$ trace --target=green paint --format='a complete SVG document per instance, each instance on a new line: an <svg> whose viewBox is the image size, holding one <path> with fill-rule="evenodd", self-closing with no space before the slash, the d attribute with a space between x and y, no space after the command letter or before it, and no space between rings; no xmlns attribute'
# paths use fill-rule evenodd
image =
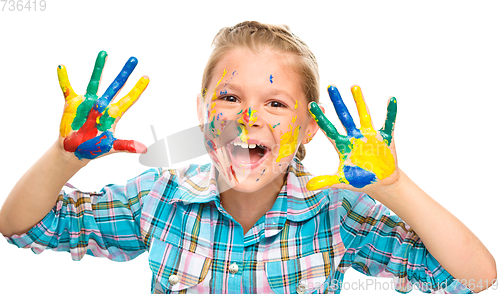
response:
<svg viewBox="0 0 500 294"><path fill-rule="evenodd" d="M103 115L101 116L99 120L99 125L98 123L97 128L98 130L103 132L111 128L111 127L114 123L116 119L116 118L111 117L108 112L108 108L106 108Z"/></svg>
<svg viewBox="0 0 500 294"><path fill-rule="evenodd" d="M97 99L97 96L93 95L94 96L89 96L85 95L86 99L78 106L77 110L76 115L70 127L74 130L78 130L82 127L86 120L90 111L92 108L94 104Z"/></svg>
<svg viewBox="0 0 500 294"><path fill-rule="evenodd" d="M102 72L103 70L107 55L106 51L100 51L98 55L95 64L92 75L87 88L87 94L85 95L93 96L97 94Z"/></svg>
<svg viewBox="0 0 500 294"><path fill-rule="evenodd" d="M339 134L334 125L328 120L319 107L316 102L311 102L309 110L311 114L320 127L326 134L330 139L334 140L337 148L341 154L345 154L350 152L352 148L352 145L350 141L348 136L346 136Z"/></svg>
<svg viewBox="0 0 500 294"><path fill-rule="evenodd" d="M396 118L397 110L397 102L395 97L392 97L388 105L387 110L387 114L384 127L380 130L381 135L383 138L385 143L389 146L391 143L392 139L392 135L394 128Z"/></svg>
<svg viewBox="0 0 500 294"><path fill-rule="evenodd" d="M242 113L243 111L242 109L241 111L237 113L237 115Z"/></svg>

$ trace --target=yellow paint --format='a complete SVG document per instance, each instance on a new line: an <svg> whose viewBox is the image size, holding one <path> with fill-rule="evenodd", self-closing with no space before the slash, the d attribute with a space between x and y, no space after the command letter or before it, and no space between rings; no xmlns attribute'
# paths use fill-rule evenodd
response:
<svg viewBox="0 0 500 294"><path fill-rule="evenodd" d="M60 133L61 137L67 137L67 136L71 131L72 130L71 125L73 121L76 116L77 109L80 104L84 101L84 97L82 96L77 96L66 100L67 104L67 105L64 110L63 116L61 120L60 129Z"/></svg>
<svg viewBox="0 0 500 294"><path fill-rule="evenodd" d="M294 123L296 121L297 117L298 116L296 116L292 118L292 123Z"/></svg>
<svg viewBox="0 0 500 294"><path fill-rule="evenodd" d="M253 126L253 123L254 125L257 119L257 115L256 114L257 110L252 110L250 111L252 112L248 113L248 119L249 123L248 121L249 126Z"/></svg>
<svg viewBox="0 0 500 294"><path fill-rule="evenodd" d="M395 160L391 151L385 143L377 140L375 136L367 136L365 141L362 139L354 139L353 146L350 157L351 162L355 165L374 173L378 179L384 179L390 176L395 171Z"/></svg>
<svg viewBox="0 0 500 294"><path fill-rule="evenodd" d="M212 100L216 100L217 98L217 93L216 95L217 88L222 81L224 77L227 72L227 71L228 70L224 69L221 79L218 81L214 89L214 94L213 92Z"/></svg>
<svg viewBox="0 0 500 294"><path fill-rule="evenodd" d="M360 129L362 134L366 136L375 136L376 132L373 127L371 117L369 113L362 94L361 90L359 86L354 86L350 88L356 104L359 115L361 128Z"/></svg>
<svg viewBox="0 0 500 294"><path fill-rule="evenodd" d="M342 156L339 155L340 164L336 175L331 176L329 175L317 176L308 181L306 188L309 190L318 190L340 183L349 184L349 181L345 177L343 169L345 164L345 161L347 157L346 155Z"/></svg>
<svg viewBox="0 0 500 294"><path fill-rule="evenodd" d="M297 109L298 105L298 100L295 101L295 105L294 109Z"/></svg>
<svg viewBox="0 0 500 294"><path fill-rule="evenodd" d="M249 136L248 135L248 131L245 125L241 123L237 126L240 131L239 135L238 135L241 141L245 143L248 143Z"/></svg>
<svg viewBox="0 0 500 294"><path fill-rule="evenodd" d="M70 100L78 96L73 90L69 81L66 68L62 65L59 65L57 69L57 73L60 86L66 100Z"/></svg>
<svg viewBox="0 0 500 294"><path fill-rule="evenodd" d="M109 116L115 118L120 117L138 100L140 96L149 84L149 78L141 77L134 87L127 95L123 97L117 102L109 106L108 112Z"/></svg>
<svg viewBox="0 0 500 294"><path fill-rule="evenodd" d="M291 155L295 153L297 147L297 143L300 127L301 126L297 126L293 131L291 125L289 125L289 131L281 135L280 142L280 147L278 156L276 160L278 162L280 162L282 158L284 158Z"/></svg>
<svg viewBox="0 0 500 294"><path fill-rule="evenodd" d="M271 124L268 124L272 132L274 132L274 130Z"/></svg>

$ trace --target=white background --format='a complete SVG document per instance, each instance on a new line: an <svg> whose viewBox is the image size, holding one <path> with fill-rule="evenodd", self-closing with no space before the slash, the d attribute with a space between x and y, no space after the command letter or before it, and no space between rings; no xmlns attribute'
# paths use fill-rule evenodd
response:
<svg viewBox="0 0 500 294"><path fill-rule="evenodd" d="M148 146L154 142L149 125L154 125L159 138L196 125L195 97L200 88L202 71L209 54L211 41L220 28L246 20L286 24L310 46L319 61L323 104L330 118L341 129L327 95L326 86L336 83L354 117L356 113L349 89L352 84L361 85L377 129L383 125L387 98L394 96L399 99L396 138L399 163L404 171L427 192L466 224L480 239L500 263L498 208L499 204L498 177L500 164L498 143L500 95L500 5L495 1L421 1L411 3L407 1L332 1L326 5L310 1L175 1L65 1L47 0L46 11L0 11L1 44L0 49L1 153L0 203L2 203L17 180L56 139L64 101L57 81L56 66L61 63L67 66L70 80L77 94L84 94L98 52L105 49L109 55L102 81L101 94L117 74L130 55L137 56L139 64L122 93L126 93L141 75L148 74L152 81L145 93L119 123L116 137L139 140ZM48 252L36 256L30 250L21 250L0 239L0 293L149 293L151 275L145 254L130 262L120 263L89 257L74 263L69 254ZM121 154L106 157L90 164L69 182L83 190L98 190L107 183L123 183L146 169L139 164L137 155ZM320 133L307 147L306 166L313 174L334 173L338 163L336 151ZM346 282L367 279L353 269L346 273ZM208 158L199 158L194 162L206 162ZM354 293L359 291L347 290L342 293Z"/></svg>

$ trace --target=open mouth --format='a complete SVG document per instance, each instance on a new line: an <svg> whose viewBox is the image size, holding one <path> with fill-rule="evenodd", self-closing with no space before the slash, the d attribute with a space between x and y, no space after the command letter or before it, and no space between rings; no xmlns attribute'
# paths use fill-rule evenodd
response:
<svg viewBox="0 0 500 294"><path fill-rule="evenodd" d="M267 156L271 150L266 146L261 144L253 143L248 144L241 142L230 142L227 146L230 155L235 162L250 168L254 168L260 165Z"/></svg>

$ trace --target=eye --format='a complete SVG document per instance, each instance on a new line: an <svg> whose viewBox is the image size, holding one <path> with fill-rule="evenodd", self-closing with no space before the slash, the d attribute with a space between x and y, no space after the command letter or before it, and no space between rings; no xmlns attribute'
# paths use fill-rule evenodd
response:
<svg viewBox="0 0 500 294"><path fill-rule="evenodd" d="M234 103L238 102L238 98L234 97L236 96L231 96L230 95L226 96L222 96L218 98L221 100L224 100L228 102Z"/></svg>
<svg viewBox="0 0 500 294"><path fill-rule="evenodd" d="M279 108L283 107L286 108L286 105L285 105L278 101L270 101L268 105L274 108Z"/></svg>

